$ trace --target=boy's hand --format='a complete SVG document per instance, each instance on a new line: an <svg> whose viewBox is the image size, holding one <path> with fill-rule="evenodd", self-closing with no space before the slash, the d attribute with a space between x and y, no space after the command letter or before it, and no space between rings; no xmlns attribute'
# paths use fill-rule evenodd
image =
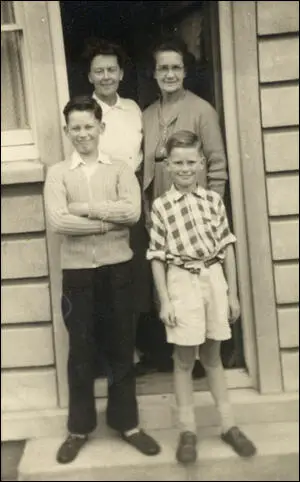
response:
<svg viewBox="0 0 300 482"><path fill-rule="evenodd" d="M240 306L239 301L236 295L231 295L230 292L228 296L229 306L229 320L230 324L234 324L237 320L239 317L241 312L240 310Z"/></svg>
<svg viewBox="0 0 300 482"><path fill-rule="evenodd" d="M176 319L173 306L172 305L170 301L161 304L160 314L160 318L164 324L170 327L172 327L176 326Z"/></svg>
<svg viewBox="0 0 300 482"><path fill-rule="evenodd" d="M72 214L78 216L87 217L89 213L89 208L88 203L70 203L68 206L68 207L70 214Z"/></svg>

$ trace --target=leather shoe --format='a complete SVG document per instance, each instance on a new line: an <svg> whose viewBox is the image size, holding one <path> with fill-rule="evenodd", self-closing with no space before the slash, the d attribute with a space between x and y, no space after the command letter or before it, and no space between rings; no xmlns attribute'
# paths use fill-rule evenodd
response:
<svg viewBox="0 0 300 482"><path fill-rule="evenodd" d="M154 439L143 431L144 430L139 430L139 431L130 435L126 435L125 433L121 433L121 437L128 443L134 447L139 451L145 455L151 456L156 455L161 451L160 447Z"/></svg>
<svg viewBox="0 0 300 482"><path fill-rule="evenodd" d="M242 457L250 457L256 454L256 448L254 445L238 427L233 427L226 432L226 433L221 435L221 439L232 447L235 452Z"/></svg>
<svg viewBox="0 0 300 482"><path fill-rule="evenodd" d="M57 455L56 459L58 463L62 464L66 464L72 462L77 456L82 446L86 443L88 439L88 435L82 436L74 435L70 433L59 449Z"/></svg>
<svg viewBox="0 0 300 482"><path fill-rule="evenodd" d="M197 458L197 448L196 450L197 442L197 437L195 433L189 431L185 431L180 434L176 455L177 461L182 464L187 464L194 463Z"/></svg>

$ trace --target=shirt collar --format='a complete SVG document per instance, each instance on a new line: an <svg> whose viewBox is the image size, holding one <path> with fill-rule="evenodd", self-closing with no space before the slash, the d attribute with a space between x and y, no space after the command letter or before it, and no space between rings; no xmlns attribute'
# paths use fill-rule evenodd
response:
<svg viewBox="0 0 300 482"><path fill-rule="evenodd" d="M170 189L169 192L169 194L174 201L176 202L182 199L187 194L192 194L197 197L204 199L205 197L206 192L205 189L198 185L196 187L193 191L189 193L185 193L178 190L173 184Z"/></svg>
<svg viewBox="0 0 300 482"><path fill-rule="evenodd" d="M81 157L77 151L74 151L71 156L71 160L70 169L71 170L75 169L81 165L86 165L86 163ZM98 153L97 162L99 162L105 164L112 164L112 163L109 156L99 150Z"/></svg>
<svg viewBox="0 0 300 482"><path fill-rule="evenodd" d="M110 110L113 108L117 108L122 110L126 110L126 106L121 97L117 94L117 99L116 103L112 106L111 106L107 104L97 97L96 93L94 92L92 97L93 97L100 106L102 110L103 114L105 114Z"/></svg>

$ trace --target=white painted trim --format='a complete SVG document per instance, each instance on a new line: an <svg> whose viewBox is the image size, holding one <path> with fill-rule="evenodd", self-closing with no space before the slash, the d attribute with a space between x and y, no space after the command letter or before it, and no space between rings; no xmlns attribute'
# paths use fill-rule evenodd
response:
<svg viewBox="0 0 300 482"><path fill-rule="evenodd" d="M24 7L24 2L20 1L14 1L13 6L17 24L8 24L3 26L5 31L22 31L21 42L21 57L22 69L24 76L25 103L27 112L28 121L30 128L28 129L18 129L11 131L1 131L1 146L8 147L17 147L22 145L26 146L30 144L33 144L29 159L28 154L29 149L24 149L24 154L22 158L19 150L16 160L11 150L4 152L4 159L1 155L1 161L37 159L38 155L34 155L37 151L36 122L34 108L35 103L34 98L32 63L30 52L27 41L28 33L30 26L30 19L26 19L26 13Z"/></svg>
<svg viewBox="0 0 300 482"><path fill-rule="evenodd" d="M30 129L15 129L17 130L2 131L1 134L1 145L2 147L11 146L19 146L24 145L33 144L33 139L32 130Z"/></svg>
<svg viewBox="0 0 300 482"><path fill-rule="evenodd" d="M27 161L32 160L36 160L40 158L40 155L36 145L19 145L15 146L7 146L1 147L1 162Z"/></svg>
<svg viewBox="0 0 300 482"><path fill-rule="evenodd" d="M22 0L21 2L17 0L12 2L13 4L13 9L15 14L15 18L17 25L24 29L24 3Z"/></svg>
<svg viewBox="0 0 300 482"><path fill-rule="evenodd" d="M11 24L5 24L1 25L1 32L9 32L22 31L22 27L18 24L15 23Z"/></svg>
<svg viewBox="0 0 300 482"><path fill-rule="evenodd" d="M24 31L23 40L23 60L24 76L26 97L25 99L27 108L28 116L28 120L32 131L33 141L38 148L37 133L37 119L35 110L36 108L36 101L34 91L34 82L33 78L34 72L34 62L32 58L32 53L29 47L28 43L28 39L31 26L29 22L34 21L26 15L27 12L23 5L22 6L22 13L21 10L21 6L18 5L18 10L20 10L20 15L22 14L22 22ZM22 2L13 2L17 4L22 4L24 3Z"/></svg>
<svg viewBox="0 0 300 482"><path fill-rule="evenodd" d="M47 3L47 6L49 18L50 32L53 53L55 74L56 80L58 99L58 104L62 129L65 123L63 115L63 109L70 97L66 64L63 33L59 1L52 1ZM63 134L62 139L63 143L64 155L66 157L72 152L72 148L67 138Z"/></svg>
<svg viewBox="0 0 300 482"><path fill-rule="evenodd" d="M242 331L243 335L245 359L251 380L254 387L258 387L258 379L256 355L256 346L254 326L254 318L251 291L251 280L248 260L249 258L244 203L243 182L241 168L241 159L239 137L235 76L236 72L234 56L232 2L230 1L223 1L218 2L219 10L219 20L220 42L222 73L223 101L229 176L230 177L231 199L234 230L238 240L236 247L237 268L238 272L242 319Z"/></svg>
<svg viewBox="0 0 300 482"><path fill-rule="evenodd" d="M56 365L57 385L58 399L60 407L66 407L68 403L67 362L68 356L68 335L63 320L61 310L61 288L62 284L60 262L60 237L52 232L48 227L47 231L48 249L51 267L50 272L50 284L52 304L52 312ZM69 98L69 92L63 33L59 1L46 2L47 8L52 49L54 71L55 75L58 107L60 115L61 133L63 130L64 120L62 111ZM64 157L67 157L71 149L70 144L65 135L62 135L63 151ZM58 162L58 160L52 162Z"/></svg>

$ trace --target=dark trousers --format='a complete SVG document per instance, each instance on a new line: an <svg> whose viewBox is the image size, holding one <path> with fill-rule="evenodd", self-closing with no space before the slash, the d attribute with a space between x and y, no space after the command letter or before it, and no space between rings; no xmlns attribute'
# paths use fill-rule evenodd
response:
<svg viewBox="0 0 300 482"><path fill-rule="evenodd" d="M138 413L136 396L133 359L135 342L135 325L133 313L132 278L132 262L123 263L91 269L63 270L63 285L62 310L69 337L68 377L69 391L69 406L68 429L71 433L84 434L90 433L96 427L97 419L94 395L95 363L101 359L106 371L108 382L108 396L106 416L107 424L112 428L119 431L130 430L138 425Z"/></svg>

